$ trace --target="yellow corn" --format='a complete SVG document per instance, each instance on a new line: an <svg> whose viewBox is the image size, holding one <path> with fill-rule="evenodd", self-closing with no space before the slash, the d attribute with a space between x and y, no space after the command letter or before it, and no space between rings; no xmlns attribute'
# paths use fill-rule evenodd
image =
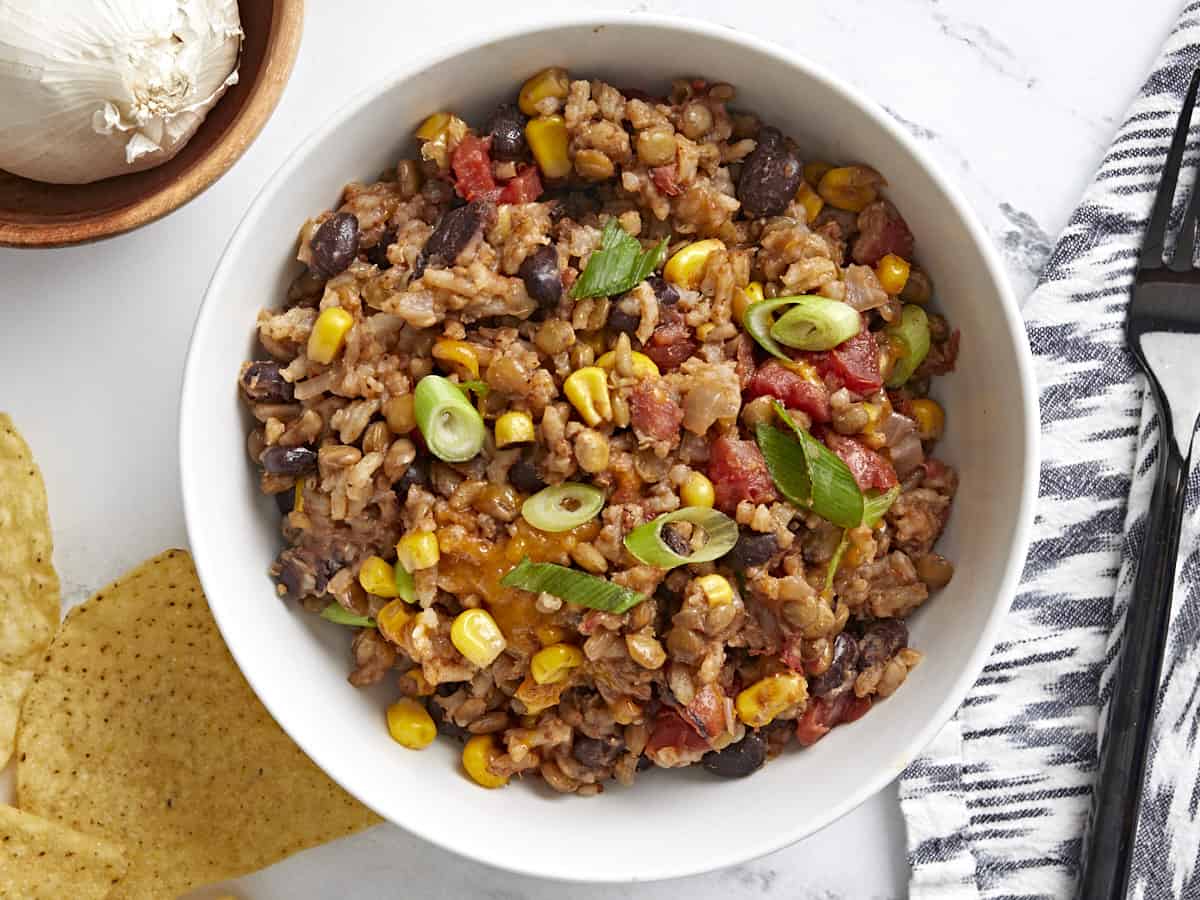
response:
<svg viewBox="0 0 1200 900"><path fill-rule="evenodd" d="M804 678L797 673L788 671L766 677L756 682L740 692L735 701L735 709L739 718L745 725L758 728L767 725L788 708L801 704L807 699L807 684Z"/></svg>
<svg viewBox="0 0 1200 900"><path fill-rule="evenodd" d="M710 607L722 606L732 602L733 598L732 588L727 579L718 574L710 574L696 578L696 585L707 600Z"/></svg>
<svg viewBox="0 0 1200 900"><path fill-rule="evenodd" d="M558 643L543 648L532 657L530 663L530 672L537 685L557 683L568 678L571 670L583 664L584 658L582 651L573 645Z"/></svg>
<svg viewBox="0 0 1200 900"><path fill-rule="evenodd" d="M397 591L395 577L395 571L392 565L379 556L372 556L364 560L360 567L358 574L359 584L369 593L381 597L389 598L397 596Z"/></svg>
<svg viewBox="0 0 1200 900"><path fill-rule="evenodd" d="M702 473L693 471L687 478L682 486L680 496L685 506L710 508L714 505L715 497L714 485L711 480Z"/></svg>
<svg viewBox="0 0 1200 900"><path fill-rule="evenodd" d="M612 406L607 381L607 373L599 366L589 366L579 369L568 376L563 385L564 394L579 413L587 425L594 427L604 421L612 418Z"/></svg>
<svg viewBox="0 0 1200 900"><path fill-rule="evenodd" d="M446 134L454 117L451 113L442 111L428 116L421 124L416 131L416 138L423 140L436 140Z"/></svg>
<svg viewBox="0 0 1200 900"><path fill-rule="evenodd" d="M380 632L386 639L395 644L401 644L401 630L411 621L412 616L403 600L395 599L386 604L376 615L376 623Z"/></svg>
<svg viewBox="0 0 1200 900"><path fill-rule="evenodd" d="M562 627L554 625L540 625L535 630L535 635L540 643L545 647L562 641L566 635L566 631Z"/></svg>
<svg viewBox="0 0 1200 900"><path fill-rule="evenodd" d="M855 212L859 212L876 199L878 187L884 183L882 176L874 170L865 166L849 166L830 169L822 176L817 188L819 194L824 201L835 207Z"/></svg>
<svg viewBox="0 0 1200 900"><path fill-rule="evenodd" d="M304 492L307 485L307 478L297 478L294 490L294 494L293 511L300 513L304 512Z"/></svg>
<svg viewBox="0 0 1200 900"><path fill-rule="evenodd" d="M437 539L434 533L426 531L415 531L407 534L398 541L396 548L398 562L404 569L410 573L436 565L440 557L440 553Z"/></svg>
<svg viewBox="0 0 1200 900"><path fill-rule="evenodd" d="M631 356L633 367L633 375L638 378L657 377L660 373L658 367L649 357L642 353L635 351L631 351ZM596 365L608 372L614 371L616 363L616 350L611 350L604 353L595 361Z"/></svg>
<svg viewBox="0 0 1200 900"><path fill-rule="evenodd" d="M572 164L568 152L568 132L562 116L554 115L531 120L526 126L525 131L527 141L537 163L546 177L552 179L565 177L572 172Z"/></svg>
<svg viewBox="0 0 1200 900"><path fill-rule="evenodd" d="M433 357L439 361L459 365L471 379L479 379L479 363L474 349L468 342L456 340L440 340L433 345L432 352Z"/></svg>
<svg viewBox="0 0 1200 900"><path fill-rule="evenodd" d="M867 402L864 406L868 414L868 422L861 435L863 442L872 449L880 449L886 445L886 438L880 429L883 413L881 405Z"/></svg>
<svg viewBox="0 0 1200 900"><path fill-rule="evenodd" d="M569 90L569 79L567 71L560 67L550 67L540 71L526 81L520 89L518 101L519 108L528 116L537 116L542 111L539 107L540 102L550 97L565 101Z"/></svg>
<svg viewBox="0 0 1200 900"><path fill-rule="evenodd" d="M494 775L490 770L489 765L500 753L493 736L489 734L473 736L464 747L462 755L462 764L469 776L481 786L491 789L502 787L508 783L507 776Z"/></svg>
<svg viewBox="0 0 1200 900"><path fill-rule="evenodd" d="M688 244L676 252L664 266L663 276L668 282L693 291L699 287L703 279L708 258L715 251L725 249L725 245L718 239L713 238Z"/></svg>
<svg viewBox="0 0 1200 900"><path fill-rule="evenodd" d="M945 416L943 409L936 401L926 398L921 398L912 401L912 413L918 427L918 434L921 440L939 440L944 430Z"/></svg>
<svg viewBox="0 0 1200 900"><path fill-rule="evenodd" d="M820 182L825 173L834 168L833 164L822 160L816 160L805 164L802 171L805 181L810 185L815 188Z"/></svg>
<svg viewBox="0 0 1200 900"><path fill-rule="evenodd" d="M394 740L407 748L417 750L422 749L433 742L437 734L437 728L431 717L423 705L410 698L402 698L388 707L386 715L389 733Z"/></svg>
<svg viewBox="0 0 1200 900"><path fill-rule="evenodd" d="M910 263L897 255L889 253L882 257L876 264L876 275L883 288L889 295L896 296L902 292L908 280L910 272Z"/></svg>
<svg viewBox="0 0 1200 900"><path fill-rule="evenodd" d="M514 444L531 442L535 440L535 428L530 414L522 411L509 411L500 416L494 427L496 446L500 448Z"/></svg>
<svg viewBox="0 0 1200 900"><path fill-rule="evenodd" d="M340 307L329 307L321 312L314 325L307 344L307 354L310 359L321 364L330 364L343 347L346 334L355 323L352 314Z"/></svg>
<svg viewBox="0 0 1200 900"><path fill-rule="evenodd" d="M820 213L825 202L816 191L806 182L802 182L794 198L802 204L806 212L807 223L811 224Z"/></svg>
<svg viewBox="0 0 1200 900"><path fill-rule="evenodd" d="M761 282L750 282L749 284L734 293L733 304L733 315L736 322L741 324L748 306L765 298Z"/></svg>
<svg viewBox="0 0 1200 900"><path fill-rule="evenodd" d="M499 627L491 615L486 610L476 608L466 610L458 615L451 628L451 640L456 649L468 660L481 668L487 667L502 653L506 646L506 641Z"/></svg>

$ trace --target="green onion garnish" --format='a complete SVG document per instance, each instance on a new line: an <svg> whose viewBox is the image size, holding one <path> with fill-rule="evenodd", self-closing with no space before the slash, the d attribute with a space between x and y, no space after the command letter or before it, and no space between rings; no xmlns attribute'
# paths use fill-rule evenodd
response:
<svg viewBox="0 0 1200 900"><path fill-rule="evenodd" d="M645 564L667 569L683 565L716 560L730 551L737 542L739 534L737 525L730 517L710 508L698 507L686 507L663 515L636 528L625 538L625 546L637 559ZM663 527L671 523L681 521L690 523L704 531L706 538L705 544L690 555L684 556L673 551L662 538Z"/></svg>
<svg viewBox="0 0 1200 900"><path fill-rule="evenodd" d="M415 582L412 574L407 571L398 561L394 567L397 596L405 602L411 604L416 602Z"/></svg>
<svg viewBox="0 0 1200 900"><path fill-rule="evenodd" d="M322 618L340 625L365 628L376 628L376 621L370 617L360 616L350 612L336 602L332 602L325 607L320 614Z"/></svg>
<svg viewBox="0 0 1200 900"><path fill-rule="evenodd" d="M604 579L552 563L535 563L526 558L502 578L501 584L507 587L517 588L537 593L548 593L569 603L594 609L618 614L626 612L648 598L640 594Z"/></svg>
<svg viewBox="0 0 1200 900"><path fill-rule="evenodd" d="M844 302L814 295L792 298L792 307L778 319L770 329L770 335L775 341L792 348L809 351L819 351L830 350L857 334L861 328L861 317L857 311Z"/></svg>
<svg viewBox="0 0 1200 900"><path fill-rule="evenodd" d="M665 238L652 249L643 251L641 243L624 231L615 218L610 218L603 229L600 248L591 254L585 269L572 287L571 294L574 298L607 297L628 291L649 276L661 265L666 252L668 242Z"/></svg>
<svg viewBox="0 0 1200 900"><path fill-rule="evenodd" d="M490 390L490 386L486 382L479 380L471 380L457 384L458 389L466 395L473 392L480 397L486 397Z"/></svg>
<svg viewBox="0 0 1200 900"><path fill-rule="evenodd" d="M595 517L604 505L606 495L600 490L590 485L569 482L545 488L524 501L520 513L530 525L547 532L560 532L569 530L582 524Z"/></svg>
<svg viewBox="0 0 1200 900"><path fill-rule="evenodd" d="M895 485L885 492L879 493L872 491L864 495L864 504L863 523L872 527L880 521L884 515L900 494L901 490L900 485Z"/></svg>
<svg viewBox="0 0 1200 900"><path fill-rule="evenodd" d="M430 451L440 459L449 462L463 462L475 456L482 448L486 435L486 428L482 417L455 383L439 375L427 375L420 380L414 392L414 410L417 424Z"/></svg>
<svg viewBox="0 0 1200 900"><path fill-rule="evenodd" d="M849 530L843 530L842 536L828 564L824 587L825 591L832 591L835 576L840 566L843 557L849 545Z"/></svg>
<svg viewBox="0 0 1200 900"><path fill-rule="evenodd" d="M928 318L922 307L910 304L904 306L900 318L886 327L885 332L891 339L894 346L898 344L901 352L886 383L888 388L897 388L903 386L910 378L929 352L931 340Z"/></svg>

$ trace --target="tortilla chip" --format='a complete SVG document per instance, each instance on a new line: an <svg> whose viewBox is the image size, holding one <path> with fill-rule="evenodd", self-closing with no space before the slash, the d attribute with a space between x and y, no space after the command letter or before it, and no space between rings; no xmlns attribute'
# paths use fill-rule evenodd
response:
<svg viewBox="0 0 1200 900"><path fill-rule="evenodd" d="M113 897L162 898L259 869L298 851L357 831L381 821L324 775L280 729L251 690L222 641L187 552L173 549L141 565L70 613L51 646L46 666L26 698L18 739L17 797L20 807L84 832L122 843L129 856L130 870Z"/></svg>
<svg viewBox="0 0 1200 900"><path fill-rule="evenodd" d="M45 488L40 473L28 447L6 414L0 414L0 768L4 767L12 754L15 726L21 701L61 619L59 582L52 565L52 539Z"/></svg>
<svg viewBox="0 0 1200 900"><path fill-rule="evenodd" d="M0 804L0 897L28 900L99 900L108 896L127 869L122 851L116 845L78 832L6 805Z"/></svg>

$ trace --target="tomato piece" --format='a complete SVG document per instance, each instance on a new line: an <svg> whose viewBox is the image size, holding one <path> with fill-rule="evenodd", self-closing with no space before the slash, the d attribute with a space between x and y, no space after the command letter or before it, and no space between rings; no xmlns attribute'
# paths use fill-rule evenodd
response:
<svg viewBox="0 0 1200 900"><path fill-rule="evenodd" d="M675 197L682 193L682 188L676 180L678 171L675 163L670 165L655 167L650 170L651 178L655 186L662 195L669 197Z"/></svg>
<svg viewBox="0 0 1200 900"><path fill-rule="evenodd" d="M488 198L495 199L499 194L491 169L491 163L489 155L490 138L481 138L473 134L468 134L460 142L451 155L451 167L455 175L455 188L460 197L469 202L478 199Z"/></svg>
<svg viewBox="0 0 1200 900"><path fill-rule="evenodd" d="M811 746L821 739L831 730L832 726L827 720L828 708L824 701L820 699L814 699L809 704L802 716L797 720L796 729L796 736L799 743L804 746Z"/></svg>
<svg viewBox="0 0 1200 900"><path fill-rule="evenodd" d="M667 389L666 382L661 379L639 381L629 398L631 424L639 437L646 436L654 440L663 441L678 437L680 425L684 417L684 411Z"/></svg>
<svg viewBox="0 0 1200 900"><path fill-rule="evenodd" d="M762 365L752 377L746 391L750 398L767 395L777 398L789 409L797 409L807 413L814 422L828 422L831 418L829 393L824 384L815 384L773 358Z"/></svg>
<svg viewBox="0 0 1200 900"><path fill-rule="evenodd" d="M697 692L692 701L683 711L683 718L707 744L726 729L725 698L719 690L710 685L706 685Z"/></svg>
<svg viewBox="0 0 1200 900"><path fill-rule="evenodd" d="M899 483L895 470L889 461L854 438L841 435L831 430L825 430L823 437L825 443L847 466L861 491L874 488L884 491Z"/></svg>
<svg viewBox="0 0 1200 900"><path fill-rule="evenodd" d="M733 515L739 502L748 500L756 504L773 502L778 497L765 460L757 445L752 441L739 439L723 435L712 443L707 475L714 484L716 508Z"/></svg>
<svg viewBox="0 0 1200 900"><path fill-rule="evenodd" d="M879 368L879 350L873 334L865 328L859 333L832 350L806 354L807 358L823 376L833 376L849 389L861 394L868 394L879 390L883 383Z"/></svg>
<svg viewBox="0 0 1200 900"><path fill-rule="evenodd" d="M535 202L543 191L543 186L536 166L525 166L520 169L517 175L506 183L499 197L499 203L510 203L517 204Z"/></svg>
<svg viewBox="0 0 1200 900"><path fill-rule="evenodd" d="M663 372L671 371L677 368L694 353L697 345L691 338L692 333L680 316L657 327L642 350L656 365Z"/></svg>
<svg viewBox="0 0 1200 900"><path fill-rule="evenodd" d="M861 697L854 696L847 704L845 709L838 724L847 724L860 718L868 712L872 706L872 700L871 696Z"/></svg>
<svg viewBox="0 0 1200 900"><path fill-rule="evenodd" d="M680 750L701 751L708 749L708 744L684 719L676 710L664 706L656 716L652 731L643 753L649 756L666 747L672 747Z"/></svg>

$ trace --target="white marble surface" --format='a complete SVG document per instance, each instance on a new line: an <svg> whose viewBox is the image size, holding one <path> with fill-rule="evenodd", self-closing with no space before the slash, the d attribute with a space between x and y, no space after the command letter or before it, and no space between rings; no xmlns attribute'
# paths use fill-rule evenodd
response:
<svg viewBox="0 0 1200 900"><path fill-rule="evenodd" d="M124 570L166 546L185 544L176 459L177 396L182 363L196 308L227 236L257 190L295 143L352 93L399 65L408 46L430 47L497 18L496 3L461 0L450 15L435 5L383 0L310 0L302 54L282 103L258 141L223 180L191 205L150 228L94 246L42 252L0 250L0 408L10 412L32 445L46 475L65 599L74 604ZM1004 253L1018 293L1026 293L1182 5L1180 0L873 0L773 0L733 4L710 0L600 0L592 8L694 15L765 37L810 57L866 90L912 131L966 193ZM773 897L806 900L889 898L905 896L904 826L891 788L828 829L795 847L733 869L673 882L633 887L574 887L524 878L475 865L388 826L302 855L227 887L243 898L375 897L609 900L620 896L643 900ZM503 6L529 15L561 6L552 0L515 0ZM0 774L0 800L7 794L6 777Z"/></svg>

